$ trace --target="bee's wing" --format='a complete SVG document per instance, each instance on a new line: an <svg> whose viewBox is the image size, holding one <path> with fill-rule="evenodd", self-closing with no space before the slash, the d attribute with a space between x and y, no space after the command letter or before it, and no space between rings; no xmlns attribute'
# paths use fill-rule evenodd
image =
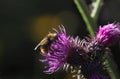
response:
<svg viewBox="0 0 120 79"><path fill-rule="evenodd" d="M33 49L35 50L40 46L41 46L47 43L47 38L46 37Z"/></svg>
<svg viewBox="0 0 120 79"><path fill-rule="evenodd" d="M40 42L34 49L35 50L40 46Z"/></svg>

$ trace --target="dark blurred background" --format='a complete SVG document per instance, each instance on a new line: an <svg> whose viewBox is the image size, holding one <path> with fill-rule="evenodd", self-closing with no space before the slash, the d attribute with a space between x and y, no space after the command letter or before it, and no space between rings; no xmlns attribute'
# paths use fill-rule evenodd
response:
<svg viewBox="0 0 120 79"><path fill-rule="evenodd" d="M51 1L43 0L0 0L0 79L51 79L70 79L69 75L63 71L50 75L43 74L44 66L39 60L41 58L38 51L34 51L34 48L46 34L50 31L52 31L51 28L53 27L58 28L57 26L61 24L63 24L67 30L68 34L75 36L79 36L82 38L86 35L87 37L88 33L85 24L81 16L75 6L73 2L73 0L49 0ZM104 0L104 4L100 13L99 19L98 21L98 25L102 25L114 22L114 21L119 22L120 22L120 0ZM120 48L119 43L109 48L113 49L112 50L114 59L117 64L119 71L120 63L119 59L120 55ZM92 2L90 0L85 0L88 5Z"/></svg>

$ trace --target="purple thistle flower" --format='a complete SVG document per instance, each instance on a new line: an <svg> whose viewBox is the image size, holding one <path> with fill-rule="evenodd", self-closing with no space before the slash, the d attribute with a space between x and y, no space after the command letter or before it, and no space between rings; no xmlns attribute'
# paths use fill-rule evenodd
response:
<svg viewBox="0 0 120 79"><path fill-rule="evenodd" d="M69 50L69 42L66 32L65 28L63 26L61 27L60 28L60 32L58 32L58 31L54 29L56 31L57 37L51 44L50 46L49 44L49 52L48 53L43 55L43 57L44 55L46 59L45 60L41 60L39 61L46 62L48 63L48 70L44 71L49 74L50 74L57 71L61 66L64 66L62 65L66 62L66 58Z"/></svg>
<svg viewBox="0 0 120 79"><path fill-rule="evenodd" d="M118 23L114 23L106 25L105 25L102 27L100 27L96 37L96 41L97 41L104 45L104 46L108 46L117 42L120 38L120 24Z"/></svg>
<svg viewBox="0 0 120 79"><path fill-rule="evenodd" d="M107 27L108 31L106 31L106 26L102 28L100 28L100 30L97 35L98 36L90 41L84 40L86 39L80 40L79 37L74 38L69 36L68 37L66 31L63 25L62 25L59 27L60 31L55 30L57 29L52 29L56 32L54 33L50 33L39 43L35 49L39 47L40 46L41 51L41 55L45 57L45 59L39 61L44 62L45 62L49 65L47 66L46 67L46 71L44 71L45 73L50 74L54 73L55 72L61 68L66 69L64 70L71 72L69 73L76 74L72 76L75 76L80 75L82 79L109 79L107 75L103 73L106 72L102 63L103 62L102 58L105 51L104 47L102 47L101 43L103 44L107 44L105 40L107 39L107 42L111 40L115 35L111 32L111 28L109 26L109 29L107 24ZM112 28L113 31L117 31L115 30ZM114 28L118 28L116 27L114 26ZM114 25L116 24L111 24ZM110 35L110 39L109 37ZM108 36L105 36L106 35Z"/></svg>
<svg viewBox="0 0 120 79"><path fill-rule="evenodd" d="M75 38L71 37L69 38L70 44L70 48L69 53L67 58L67 62L72 65L77 66L78 66L82 63L84 58L83 59L83 54L85 54L85 50L84 52L82 45L84 42L85 41L81 41L78 36Z"/></svg>
<svg viewBox="0 0 120 79"><path fill-rule="evenodd" d="M47 48L47 53L41 54L47 59L41 60L39 61L48 63L47 70L43 72L46 72L47 74L51 74L55 72L61 68L62 67L64 67L65 70L68 70L68 68L71 68L71 73L74 69L75 66L75 70L77 66L79 69L80 64L82 61L81 62L82 57L79 55L83 52L81 46L80 48L80 43L79 45L80 41L78 37L77 36L74 40L72 37L67 36L66 31L64 27L64 26L61 25L59 28L60 28L60 31L57 31L56 29L52 29L56 31L57 36L56 37L54 40L52 38L53 42L51 42ZM38 45L37 48L39 45L38 43Z"/></svg>

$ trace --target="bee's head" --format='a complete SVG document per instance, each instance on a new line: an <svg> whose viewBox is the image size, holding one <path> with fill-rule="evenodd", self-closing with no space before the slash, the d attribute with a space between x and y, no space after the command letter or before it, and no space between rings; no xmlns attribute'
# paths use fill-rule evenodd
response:
<svg viewBox="0 0 120 79"><path fill-rule="evenodd" d="M55 33L49 33L47 36L48 41L53 41L57 36L57 34Z"/></svg>

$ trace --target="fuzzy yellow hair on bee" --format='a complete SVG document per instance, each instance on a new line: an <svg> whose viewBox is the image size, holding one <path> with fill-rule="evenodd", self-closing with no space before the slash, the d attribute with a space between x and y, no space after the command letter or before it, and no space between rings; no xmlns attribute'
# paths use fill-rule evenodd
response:
<svg viewBox="0 0 120 79"><path fill-rule="evenodd" d="M49 52L49 48L52 42L56 39L57 35L56 33L50 33L45 36L47 37L44 37L41 41L35 48L35 51L39 46L40 48L40 50L42 54L45 54Z"/></svg>

